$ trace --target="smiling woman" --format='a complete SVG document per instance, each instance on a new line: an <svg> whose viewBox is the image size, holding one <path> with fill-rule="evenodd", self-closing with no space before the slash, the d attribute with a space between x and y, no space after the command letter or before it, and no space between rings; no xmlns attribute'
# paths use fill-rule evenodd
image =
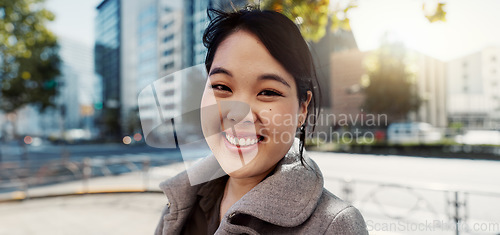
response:
<svg viewBox="0 0 500 235"><path fill-rule="evenodd" d="M216 160L218 168L223 170L227 176L209 180L205 183L194 185L188 173L182 173L160 185L169 200L155 234L266 234L270 233L293 234L367 234L365 223L358 210L335 196L323 188L323 178L316 164L308 157L303 148L307 124L313 123L318 114L319 93L311 55L298 27L286 17L277 12L254 10L246 10L230 13L211 10L211 22L204 34L204 42L208 49L205 65L208 73L208 77L201 103L201 116L203 133L213 155L203 160L199 171L206 171L212 158ZM300 139L294 138L298 130ZM314 130L314 124L307 129Z"/></svg>
<svg viewBox="0 0 500 235"><path fill-rule="evenodd" d="M204 133L215 133L220 129L222 133L218 135L213 135L207 138L208 143L225 172L236 177L254 177L256 182L260 182L273 168L276 164L289 150L293 142L296 129L301 126L307 113L307 108L312 96L311 90L307 92L307 100L299 104L295 80L268 51L255 35L242 28L233 33L221 42L214 56L206 89L202 101L202 107L222 102L229 107L222 110L221 114L223 118L206 116L202 112ZM284 116L295 117L289 125L284 125ZM248 106L248 109L242 109L230 108L234 105ZM274 139L281 137L281 133L286 133L287 139ZM254 144L246 145L247 140ZM263 120L273 120L267 123ZM273 135L280 132L279 136ZM213 128L216 130L207 130Z"/></svg>

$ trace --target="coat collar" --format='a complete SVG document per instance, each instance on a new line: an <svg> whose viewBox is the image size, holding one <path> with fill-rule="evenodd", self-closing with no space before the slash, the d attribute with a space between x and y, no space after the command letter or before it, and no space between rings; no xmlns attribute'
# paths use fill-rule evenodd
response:
<svg viewBox="0 0 500 235"><path fill-rule="evenodd" d="M268 177L256 186L231 207L224 217L224 220L228 220L235 215L240 214L246 214L276 225L286 227L294 227L303 223L313 212L319 200L323 190L323 178L317 165L307 155L304 150L305 168L301 163L298 151L298 139L295 139L294 143L287 154L278 164L273 175ZM177 211L181 211L192 207L196 200L197 193L201 186L199 183L193 186L189 182L198 183L204 181L201 179L214 179L224 175L222 170L215 159L213 155L203 159L181 174L161 184L160 187L165 193L171 204L171 214L176 217Z"/></svg>

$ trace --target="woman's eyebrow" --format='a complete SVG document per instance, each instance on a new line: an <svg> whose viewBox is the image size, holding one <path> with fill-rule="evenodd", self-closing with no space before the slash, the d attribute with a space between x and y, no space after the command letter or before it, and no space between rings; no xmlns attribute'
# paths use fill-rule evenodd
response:
<svg viewBox="0 0 500 235"><path fill-rule="evenodd" d="M278 75L274 74L266 74L259 76L258 80L273 80L281 83L285 85L290 88L291 86L287 83L285 79L284 79Z"/></svg>
<svg viewBox="0 0 500 235"><path fill-rule="evenodd" d="M284 79L280 76L276 74L263 74L258 77L258 80L273 80L281 83L288 87L292 87L285 81L287 80ZM229 76L229 77L233 77L233 75L227 70L221 67L216 67L210 71L209 76L211 76L215 74L225 74Z"/></svg>
<svg viewBox="0 0 500 235"><path fill-rule="evenodd" d="M231 77L232 77L232 74L228 71L225 69L221 67L217 67L213 69L210 72L209 76L211 76L215 74L219 74L220 73L225 74Z"/></svg>

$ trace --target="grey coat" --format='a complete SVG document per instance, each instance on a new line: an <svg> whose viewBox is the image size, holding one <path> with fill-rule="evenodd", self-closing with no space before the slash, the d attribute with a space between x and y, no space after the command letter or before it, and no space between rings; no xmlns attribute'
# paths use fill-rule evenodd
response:
<svg viewBox="0 0 500 235"><path fill-rule="evenodd" d="M298 155L298 142L296 141L288 153L278 164L274 173L256 186L232 206L223 217L216 234L352 234L368 234L363 217L358 210L323 188L323 178L316 163L308 158L304 151L304 157L308 166L307 168L302 165ZM169 201L163 211L155 235L179 234L195 203L198 190L202 184L191 186L190 182L196 181L192 174L200 173L205 175L209 172L209 179L217 178L221 171L220 166L213 168L218 165L213 156L209 156L194 166L195 170L188 174L186 171L162 183L160 187L166 195ZM215 171L206 170L211 168Z"/></svg>

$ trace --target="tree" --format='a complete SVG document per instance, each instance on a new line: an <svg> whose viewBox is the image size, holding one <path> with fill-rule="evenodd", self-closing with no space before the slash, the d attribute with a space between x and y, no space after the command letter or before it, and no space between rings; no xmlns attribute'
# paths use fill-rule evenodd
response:
<svg viewBox="0 0 500 235"><path fill-rule="evenodd" d="M254 4L259 5L261 9L265 9L277 11L282 13L301 26L303 36L307 40L317 42L325 36L329 25L331 31L336 31L340 29L346 30L350 30L350 22L348 16L348 12L357 6L357 0L338 1L334 4L330 4L330 0L253 0ZM446 21L446 13L445 8L446 4L441 1L435 0L423 4L422 8L425 16L431 22Z"/></svg>
<svg viewBox="0 0 500 235"><path fill-rule="evenodd" d="M13 113L27 105L32 105L43 111L48 107L55 106L54 99L57 92L57 79L60 74L59 66L60 62L57 40L54 34L45 27L45 23L54 20L54 15L45 9L43 4L44 0L0 0L0 110L9 113Z"/></svg>
<svg viewBox="0 0 500 235"><path fill-rule="evenodd" d="M401 44L384 42L380 48L368 59L367 66L367 73L364 77L362 82L364 87L363 91L365 95L363 107L367 112L378 114L387 114L389 121L398 121L406 119L407 114L411 111L415 111L419 108L421 101L416 91L415 74L409 68L406 63L407 59L404 46Z"/></svg>

